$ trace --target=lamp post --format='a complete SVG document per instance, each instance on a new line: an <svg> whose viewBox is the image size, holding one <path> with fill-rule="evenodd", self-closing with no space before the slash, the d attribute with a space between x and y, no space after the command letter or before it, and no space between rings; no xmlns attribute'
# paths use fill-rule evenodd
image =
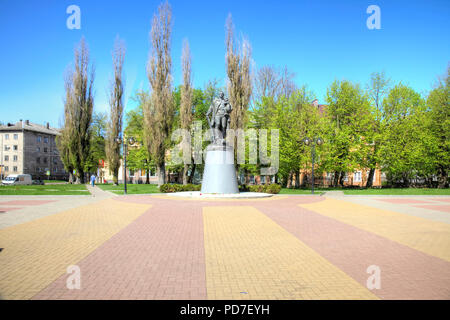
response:
<svg viewBox="0 0 450 320"><path fill-rule="evenodd" d="M312 148L312 152L311 150L312 156L312 194L314 194L314 173L315 155L315 148L316 144L320 146L321 145L323 144L323 140L319 137L314 137L312 140L307 137L303 139L303 143L308 146L311 144Z"/></svg>
<svg viewBox="0 0 450 320"><path fill-rule="evenodd" d="M135 139L132 137L127 138L129 139L123 139L117 136L116 141L118 144L122 144L123 148L124 167L123 169L124 189L124 195L128 194L127 193L127 189L126 172L127 164L126 159L128 148L128 144L132 145L135 143Z"/></svg>

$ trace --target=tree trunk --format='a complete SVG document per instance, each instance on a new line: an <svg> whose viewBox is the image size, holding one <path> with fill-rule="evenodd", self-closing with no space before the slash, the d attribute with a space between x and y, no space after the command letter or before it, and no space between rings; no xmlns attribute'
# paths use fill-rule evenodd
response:
<svg viewBox="0 0 450 320"><path fill-rule="evenodd" d="M345 172L341 171L339 174L339 185L342 187L344 187L344 182Z"/></svg>
<svg viewBox="0 0 450 320"><path fill-rule="evenodd" d="M165 183L166 176L165 169L165 163L163 163L157 166L157 167L158 187Z"/></svg>
<svg viewBox="0 0 450 320"><path fill-rule="evenodd" d="M375 171L375 168L371 168L369 172L368 179L366 183L366 188L371 188L373 185L373 179Z"/></svg>
<svg viewBox="0 0 450 320"><path fill-rule="evenodd" d="M146 171L146 180L145 184L150 184L149 174L149 170L147 168Z"/></svg>
<svg viewBox="0 0 450 320"><path fill-rule="evenodd" d="M335 171L334 174L333 180L332 187L337 187L339 181L340 173L341 172Z"/></svg>
<svg viewBox="0 0 450 320"><path fill-rule="evenodd" d="M292 182L293 172L291 171L288 176L287 187L288 188L292 188Z"/></svg>
<svg viewBox="0 0 450 320"><path fill-rule="evenodd" d="M194 173L195 173L196 165L197 164L193 163L191 173L188 177L188 183L193 183Z"/></svg>
<svg viewBox="0 0 450 320"><path fill-rule="evenodd" d="M446 187L448 184L448 175L447 170L444 169L446 168L440 167L440 172L438 182L438 188L441 189L446 188Z"/></svg>
<svg viewBox="0 0 450 320"><path fill-rule="evenodd" d="M117 167L117 170L114 170L113 175L113 183L116 187L118 184L118 171L119 171Z"/></svg>
<svg viewBox="0 0 450 320"><path fill-rule="evenodd" d="M189 166L188 164L184 164L184 167L182 171L182 181L183 185L186 185L188 182L188 177L187 173L188 173Z"/></svg>
<svg viewBox="0 0 450 320"><path fill-rule="evenodd" d="M300 173L298 169L295 173L295 188L299 188L300 186Z"/></svg>
<svg viewBox="0 0 450 320"><path fill-rule="evenodd" d="M69 184L73 184L73 174L71 169L69 172L69 182L68 180Z"/></svg>

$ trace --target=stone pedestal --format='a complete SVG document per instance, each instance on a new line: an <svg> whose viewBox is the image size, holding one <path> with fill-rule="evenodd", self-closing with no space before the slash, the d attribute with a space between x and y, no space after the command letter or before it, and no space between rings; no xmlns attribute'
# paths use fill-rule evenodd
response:
<svg viewBox="0 0 450 320"><path fill-rule="evenodd" d="M232 194L239 193L238 185L234 161L234 149L229 146L212 144L207 147L206 152L205 166L203 174L201 193Z"/></svg>

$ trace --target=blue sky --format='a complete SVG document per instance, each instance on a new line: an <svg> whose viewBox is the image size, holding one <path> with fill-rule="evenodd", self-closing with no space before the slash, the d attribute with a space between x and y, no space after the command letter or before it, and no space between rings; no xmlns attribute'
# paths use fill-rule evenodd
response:
<svg viewBox="0 0 450 320"><path fill-rule="evenodd" d="M444 74L450 59L450 4L449 0L437 1L378 1L308 1L297 0L281 1L172 1L174 19L172 49L174 86L181 83L180 58L183 38L189 39L193 58L193 79L195 87L202 87L210 79L215 78L225 84L225 21L228 13L232 13L236 31L246 36L252 45L254 66L273 65L279 67L286 66L296 74L295 82L299 85L306 84L314 93L320 102L324 102L327 87L336 79L346 79L366 85L371 72L384 70L395 82L403 81L424 95L431 88L438 76ZM124 69L126 80L126 111L136 106L130 98L137 89L149 89L145 69L149 51L150 21L160 1L104 1L58 0L24 1L0 0L0 33L2 44L0 52L0 122L14 122L24 118L37 123L50 122L52 126L58 126L62 115L64 90L63 73L73 59L73 48L83 35L87 40L96 69L95 90L95 110L106 111L108 107L106 91L112 71L111 52L116 34L126 41L127 51ZM81 30L69 30L66 26L67 15L66 8L73 3L81 8ZM365 10L372 3L381 8L381 30L370 30L365 26L368 15Z"/></svg>

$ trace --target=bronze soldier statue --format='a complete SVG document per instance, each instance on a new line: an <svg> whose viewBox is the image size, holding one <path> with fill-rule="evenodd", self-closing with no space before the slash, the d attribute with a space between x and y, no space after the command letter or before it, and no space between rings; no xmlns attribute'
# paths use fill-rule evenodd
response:
<svg viewBox="0 0 450 320"><path fill-rule="evenodd" d="M225 96L223 92L221 91L218 98L215 98L212 103L206 114L206 117L210 127L213 131L213 144L225 144L226 132L230 122L230 114L232 110L232 107L228 100Z"/></svg>

